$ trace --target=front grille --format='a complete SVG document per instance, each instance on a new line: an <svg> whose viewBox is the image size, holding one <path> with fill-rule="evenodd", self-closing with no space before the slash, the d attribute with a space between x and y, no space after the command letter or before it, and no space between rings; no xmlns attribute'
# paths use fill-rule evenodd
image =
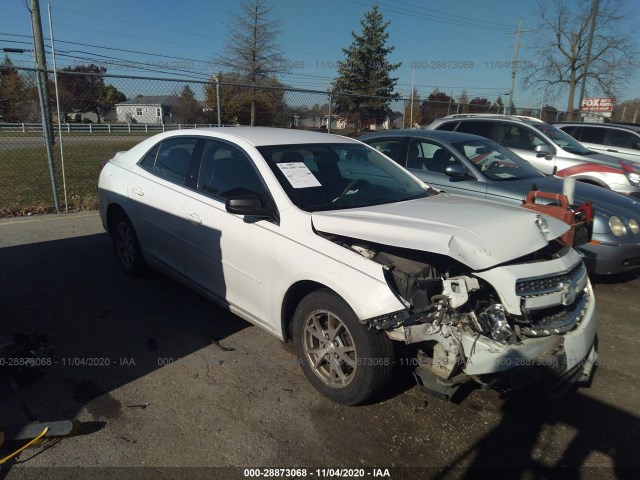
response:
<svg viewBox="0 0 640 480"><path fill-rule="evenodd" d="M573 329L579 324L587 310L589 299L589 295L588 291L584 291L578 296L573 304L569 306L558 306L526 313L526 319L529 323L521 326L521 333L527 336L534 337L539 337L565 333Z"/></svg>
<svg viewBox="0 0 640 480"><path fill-rule="evenodd" d="M575 280L581 278L586 271L584 264L580 262L567 272L557 275L539 278L521 279L516 282L516 295L523 297L535 295L539 295L561 290L564 284L575 283Z"/></svg>
<svg viewBox="0 0 640 480"><path fill-rule="evenodd" d="M533 337L539 337L565 333L576 327L585 315L590 299L586 269L581 261L570 269L563 273L545 277L522 279L516 283L516 291L522 299L522 307L523 319L520 323L521 333L526 336Z"/></svg>

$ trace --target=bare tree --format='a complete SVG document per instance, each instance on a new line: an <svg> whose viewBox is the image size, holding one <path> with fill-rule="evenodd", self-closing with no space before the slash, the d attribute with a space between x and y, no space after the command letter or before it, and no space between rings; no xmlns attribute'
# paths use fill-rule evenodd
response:
<svg viewBox="0 0 640 480"><path fill-rule="evenodd" d="M231 23L228 27L227 40L224 52L216 61L235 78L254 86L273 84L273 80L280 74L287 70L287 65L278 42L278 36L280 32L278 21L270 19L272 7L262 0L243 0L240 4L240 14L234 14ZM256 89L252 89L251 100L251 111L250 124L254 127L256 120Z"/></svg>
<svg viewBox="0 0 640 480"><path fill-rule="evenodd" d="M587 73L587 87L593 91L600 91L608 96L613 96L625 86L634 74L633 63L636 53L631 31L623 29L624 9L624 0L541 0L535 17L539 20L538 36L535 49L535 60L525 69L524 88L531 87L544 91L545 97L552 98L565 91L568 95L567 112L573 112L577 89ZM590 59L587 66L588 47L591 25L594 14L595 19Z"/></svg>

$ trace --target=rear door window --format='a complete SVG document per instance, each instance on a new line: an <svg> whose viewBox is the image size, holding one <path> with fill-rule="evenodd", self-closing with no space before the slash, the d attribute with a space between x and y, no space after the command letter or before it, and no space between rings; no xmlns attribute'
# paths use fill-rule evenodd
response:
<svg viewBox="0 0 640 480"><path fill-rule="evenodd" d="M407 152L407 168L440 174L446 174L446 168L451 165L458 164L467 169L459 160L454 157L450 151L438 144L425 140L412 139Z"/></svg>
<svg viewBox="0 0 640 480"><path fill-rule="evenodd" d="M460 123L455 131L466 133L478 135L483 137L492 139L492 133L494 125L494 122L482 121L464 121Z"/></svg>
<svg viewBox="0 0 640 480"><path fill-rule="evenodd" d="M605 144L604 138L606 133L606 129L602 128L594 127L582 127L581 132L579 137L579 141L584 142L598 144Z"/></svg>
<svg viewBox="0 0 640 480"><path fill-rule="evenodd" d="M401 139L375 139L375 140L364 142L392 159L398 163L404 166L404 165L400 157L400 153Z"/></svg>

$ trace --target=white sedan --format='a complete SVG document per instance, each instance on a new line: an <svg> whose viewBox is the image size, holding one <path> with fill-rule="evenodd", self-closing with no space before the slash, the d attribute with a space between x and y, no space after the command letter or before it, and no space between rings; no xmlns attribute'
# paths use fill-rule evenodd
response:
<svg viewBox="0 0 640 480"><path fill-rule="evenodd" d="M121 268L129 274L139 274L148 266L159 269L285 341L291 339L307 379L324 395L343 404L360 404L383 390L393 372L395 341L412 346L416 379L423 389L449 398L463 382L472 380L502 389L534 379L555 390L578 380L588 380L595 357L595 301L583 263L577 253L556 240L568 227L561 222L523 209L435 193L388 157L357 141L328 134L268 128L227 128L173 131L153 136L107 162L99 178L100 212L105 229L110 233Z"/></svg>

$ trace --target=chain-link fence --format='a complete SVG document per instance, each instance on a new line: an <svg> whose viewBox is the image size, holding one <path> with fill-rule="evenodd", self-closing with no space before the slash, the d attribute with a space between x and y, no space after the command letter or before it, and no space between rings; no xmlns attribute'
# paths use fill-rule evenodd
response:
<svg viewBox="0 0 640 480"><path fill-rule="evenodd" d="M256 87L212 82L87 74L58 73L57 86L53 74L49 73L49 83L53 146L51 157L57 187L54 198L35 70L11 68L3 70L0 96L0 216L53 211L56 200L61 211L97 208L97 182L102 161L110 159L118 151L127 150L149 136L163 131L208 126L252 125L316 130L349 135L366 126L376 123L372 128L403 128L405 101L393 99L389 104L393 115L383 118L368 111L367 101L373 109L380 104L380 98L349 96L360 100L360 113L344 118L336 113L335 101L330 92L266 86Z"/></svg>
<svg viewBox="0 0 640 480"><path fill-rule="evenodd" d="M56 79L50 71L48 86L50 93L52 152L47 151L41 113L42 109L35 71L31 69L6 68L1 71L0 98L0 216L53 211L57 202L61 211L97 208L97 182L102 161L110 159L118 151L127 150L149 136L163 131L208 126L248 125L317 130L352 136L365 129L385 129L408 128L427 125L436 118L455 113L509 113L502 105L486 103L479 104L450 101L413 101L408 98L386 98L322 91L285 88L277 84L256 87L238 84L79 73L59 73ZM512 109L511 114L532 115L549 121L564 120L564 112L535 109ZM50 173L55 171L55 196Z"/></svg>

